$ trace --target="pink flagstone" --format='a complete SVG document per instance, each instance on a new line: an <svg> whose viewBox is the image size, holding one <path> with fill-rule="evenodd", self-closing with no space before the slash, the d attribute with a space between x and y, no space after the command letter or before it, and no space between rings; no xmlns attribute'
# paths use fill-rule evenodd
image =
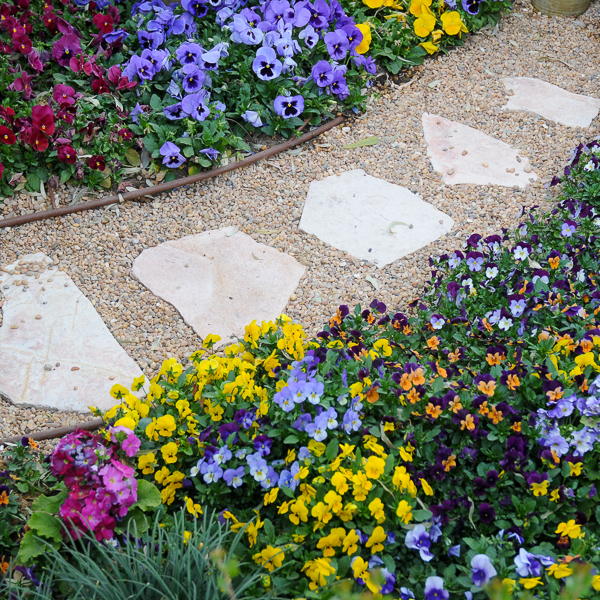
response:
<svg viewBox="0 0 600 600"><path fill-rule="evenodd" d="M229 229L214 230L163 243L145 250L135 259L131 274L156 295L173 305L200 337L204 338L210 333L219 335L225 340L244 335L245 327L252 321L273 320L281 314L304 273L306 269L292 257L263 244L255 242L249 235Z"/></svg>
<svg viewBox="0 0 600 600"><path fill-rule="evenodd" d="M0 331L0 394L15 404L52 408L67 411L87 412L90 405L106 410L118 402L110 394L111 388L117 383L130 388L134 378L142 375L141 370L115 339L91 304L65 272L46 268L53 261L42 252L23 257L16 263L6 266L0 276L4 296L3 321Z"/></svg>
<svg viewBox="0 0 600 600"><path fill-rule="evenodd" d="M443 181L448 185L463 184L514 186L524 188L533 180L538 178L526 157L521 157L518 151L507 144L473 128L435 115L424 113L422 118L425 139L428 145L428 155L436 172L441 173Z"/></svg>
<svg viewBox="0 0 600 600"><path fill-rule="evenodd" d="M588 128L600 110L600 99L572 93L559 87L536 78L518 78L506 78L502 80L507 90L512 90L515 94L510 97L508 102L504 108L514 111L523 111L535 113L551 121L571 127Z"/></svg>

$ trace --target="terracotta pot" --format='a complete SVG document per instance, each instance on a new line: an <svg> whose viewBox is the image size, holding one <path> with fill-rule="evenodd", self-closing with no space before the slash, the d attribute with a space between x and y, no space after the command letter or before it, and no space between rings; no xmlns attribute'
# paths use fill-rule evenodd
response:
<svg viewBox="0 0 600 600"><path fill-rule="evenodd" d="M588 8L590 4L590 0L532 0L533 7L542 14L550 16L578 16L584 13Z"/></svg>

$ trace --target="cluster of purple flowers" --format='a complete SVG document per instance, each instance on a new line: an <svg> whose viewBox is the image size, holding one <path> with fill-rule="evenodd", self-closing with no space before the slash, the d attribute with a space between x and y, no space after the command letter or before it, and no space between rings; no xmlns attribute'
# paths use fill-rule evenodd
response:
<svg viewBox="0 0 600 600"><path fill-rule="evenodd" d="M600 376L598 376L588 390L588 394L579 396L574 394L566 398L561 398L555 401L548 401L546 409L537 409L537 424L542 433L540 444L559 457L568 456L571 462L579 462L585 454L593 450L595 444L600 437L600 425L597 420L600 415ZM574 423L582 423L589 423L578 429L573 429ZM574 419L578 412L579 418ZM589 331L586 335L590 335Z"/></svg>
<svg viewBox="0 0 600 600"><path fill-rule="evenodd" d="M305 433L317 442L321 442L327 439L329 431L336 430L340 427L338 411L332 406L326 407L320 404L324 393L324 383L316 379L315 372L320 359L310 352L305 358L292 364L287 385L274 395L274 403L287 413L299 408L300 414L292 426L297 430ZM358 431L361 427L360 412L363 406L358 397L348 400L345 394L337 398L337 404L345 409L341 421L341 426L347 434ZM305 401L315 407L315 415L305 410Z"/></svg>
<svg viewBox="0 0 600 600"><path fill-rule="evenodd" d="M59 510L59 514L64 521L72 537L77 540L85 532L90 532L99 540L112 538L116 524L127 514L128 508L137 501L137 481L135 477L135 469L123 463L119 458L119 453L124 452L127 457L133 457L139 449L140 441L129 429L122 427L109 429L110 437L109 443L101 436L78 430L62 439L53 452L50 459L52 473L63 480L69 491L69 495Z"/></svg>
<svg viewBox="0 0 600 600"><path fill-rule="evenodd" d="M199 42L197 19L206 16L209 8L216 12L216 22L229 33L231 43L257 47L251 66L259 80L272 81L284 76L298 88L313 81L320 93L333 94L342 101L351 94L346 79L348 66L340 61L352 61L356 67L374 75L375 65L372 59L358 54L356 50L364 37L352 19L347 16L337 0L296 1L271 0L253 8L243 8L242 0L184 0L166 5L160 0L148 0L134 4L131 15L138 18L138 40L143 52L132 57L124 67L123 74L131 80L137 77L141 85L149 83L161 72L171 76L166 93L176 101L163 109L166 118L173 121L188 118L201 121L225 111L226 106L219 102L210 102L212 82L211 72L218 73L221 61L229 56L229 43L222 41L207 49ZM273 112L285 119L297 117L305 110L304 95L286 92L273 99ZM311 73L300 73L297 55L313 51L321 40L331 60L319 60L312 68ZM259 111L248 108L240 117L255 127L264 126ZM166 166L180 166L185 159L180 155L164 154ZM166 45L173 40L174 35L180 45L173 51Z"/></svg>

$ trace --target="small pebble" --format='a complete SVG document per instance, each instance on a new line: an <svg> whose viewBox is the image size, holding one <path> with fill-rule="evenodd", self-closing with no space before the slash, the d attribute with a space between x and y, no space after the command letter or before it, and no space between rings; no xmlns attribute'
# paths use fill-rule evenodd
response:
<svg viewBox="0 0 600 600"><path fill-rule="evenodd" d="M450 175L454 174L455 170L452 168L450 169L448 169L447 174Z"/></svg>
<svg viewBox="0 0 600 600"><path fill-rule="evenodd" d="M468 154L468 151L467 150L463 150L462 155L464 156Z"/></svg>
<svg viewBox="0 0 600 600"><path fill-rule="evenodd" d="M75 366L71 368L71 371L76 371L80 370L80 368Z"/></svg>
<svg viewBox="0 0 600 600"><path fill-rule="evenodd" d="M17 329L20 327L17 325L11 325L11 329Z"/></svg>
<svg viewBox="0 0 600 600"><path fill-rule="evenodd" d="M39 314L35 316L35 319L38 320L42 319L42 315L39 315Z"/></svg>
<svg viewBox="0 0 600 600"><path fill-rule="evenodd" d="M294 293L292 293L290 297L290 300L295 301L297 299L297 295Z"/></svg>
<svg viewBox="0 0 600 600"><path fill-rule="evenodd" d="M533 169L529 166L525 166L524 169L525 172L527 173L531 173Z"/></svg>
<svg viewBox="0 0 600 600"><path fill-rule="evenodd" d="M115 380L115 376L111 376L110 375L109 380L113 381L111 380Z"/></svg>
<svg viewBox="0 0 600 600"><path fill-rule="evenodd" d="M78 386L74 386L73 390L74 388L74 390L78 390Z"/></svg>
<svg viewBox="0 0 600 600"><path fill-rule="evenodd" d="M483 162L483 166L487 168L488 166L489 168L489 163L485 162Z"/></svg>
<svg viewBox="0 0 600 600"><path fill-rule="evenodd" d="M44 364L44 370L48 371L52 371L52 366L50 364L46 364L45 366Z"/></svg>

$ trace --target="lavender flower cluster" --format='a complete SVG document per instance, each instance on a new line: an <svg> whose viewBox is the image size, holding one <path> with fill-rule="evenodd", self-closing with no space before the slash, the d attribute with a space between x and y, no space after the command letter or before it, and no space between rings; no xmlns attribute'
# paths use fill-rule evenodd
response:
<svg viewBox="0 0 600 600"><path fill-rule="evenodd" d="M222 116L226 110L237 112L237 116L256 128L264 126L264 118L277 115L285 120L297 117L304 112L307 93L314 90L318 96L327 95L343 101L352 93L347 80L348 69L375 74L375 65L372 59L356 52L364 37L352 18L347 16L338 0L316 0L314 4L306 0L269 0L254 8L243 8L242 0L184 0L166 5L160 0L149 0L133 4L132 15L139 28L137 36L142 52L133 55L123 67L123 75L147 88L161 76L167 92L162 111L168 122L189 119L199 122ZM211 95L233 69L240 69L239 53L230 57L232 45L236 48L240 46L256 47L248 57L248 67L243 76L253 75L260 81L277 83L275 99L262 98L260 107L247 102L240 110L237 96L228 107L221 101L211 101ZM172 143L160 149L164 165L176 169L186 161L181 149ZM213 47L205 47L206 27L199 26L199 19L208 18L209 8L220 31L209 39ZM130 115L134 123L139 123L139 115L145 111L139 103ZM216 150L210 149L209 159L216 160ZM257 86L258 81L250 79L250 86ZM210 30L211 21L204 21ZM313 54L321 60L311 60Z"/></svg>

